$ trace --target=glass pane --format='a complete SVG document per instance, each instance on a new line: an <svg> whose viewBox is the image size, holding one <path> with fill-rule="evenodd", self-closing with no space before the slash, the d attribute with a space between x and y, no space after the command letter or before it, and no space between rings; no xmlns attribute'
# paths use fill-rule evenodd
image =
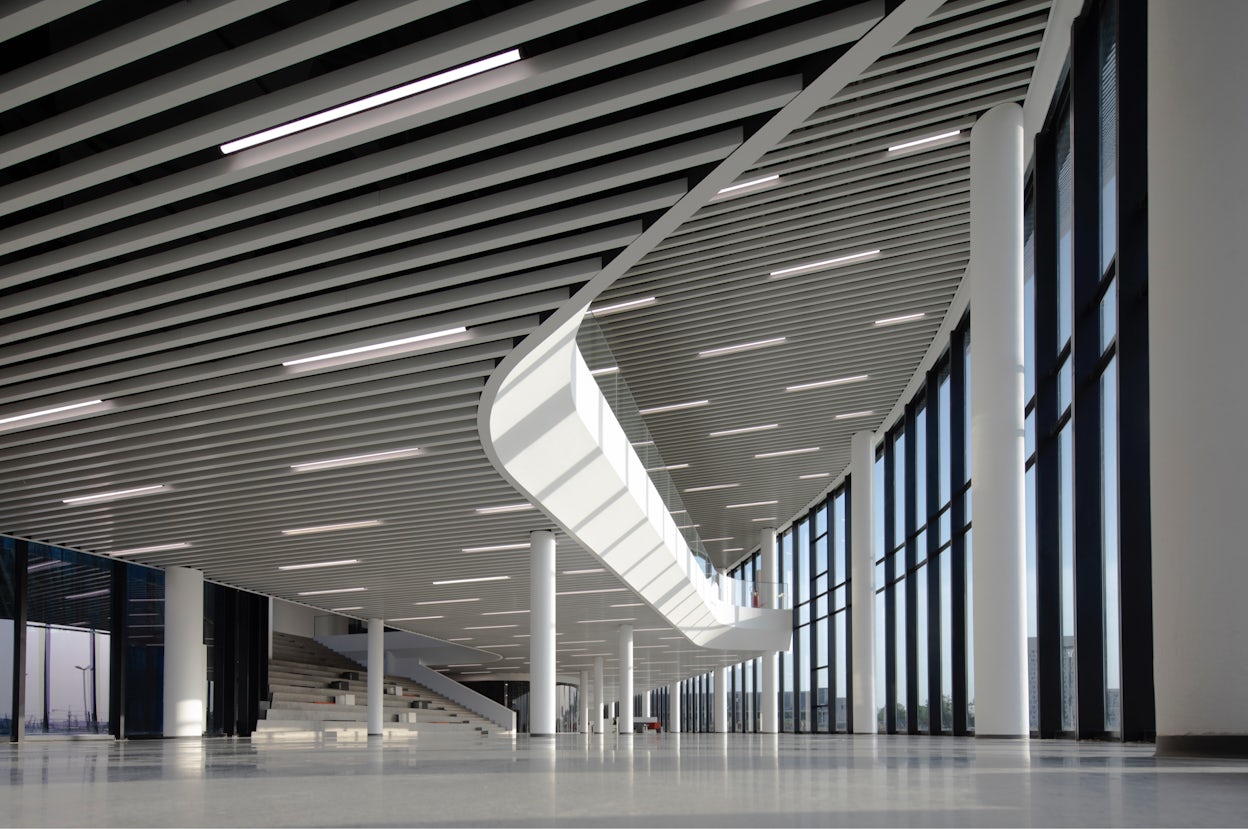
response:
<svg viewBox="0 0 1248 829"><path fill-rule="evenodd" d="M1057 391L1058 403L1057 407L1059 415L1065 411L1071 404L1073 392L1072 365L1072 360L1067 358L1059 368L1058 373Z"/></svg>
<svg viewBox="0 0 1248 829"><path fill-rule="evenodd" d="M1117 220L1117 160L1118 124L1117 105L1116 2L1105 3L1100 16L1099 42L1100 74L1100 223L1101 231L1100 248L1101 273L1106 271L1116 252Z"/></svg>
<svg viewBox="0 0 1248 829"><path fill-rule="evenodd" d="M834 504L834 544L832 556L832 566L833 570L832 583L837 584L843 583L848 576L845 565L848 557L848 549L846 535L845 497L843 491L836 496Z"/></svg>
<svg viewBox="0 0 1248 829"><path fill-rule="evenodd" d="M824 617L815 622L813 640L811 644L812 652L810 663L814 668L822 668L828 666L829 619Z"/></svg>
<svg viewBox="0 0 1248 829"><path fill-rule="evenodd" d="M928 571L926 565L917 568L911 587L915 592L916 664L916 674L914 678L917 688L918 708L916 712L917 726L920 731L927 731L930 727L929 719L930 691L928 684L928 619L927 586Z"/></svg>
<svg viewBox="0 0 1248 829"><path fill-rule="evenodd" d="M1058 327L1057 348L1059 353L1071 336L1071 327L1073 287L1073 157L1071 149L1071 122L1068 110L1061 123L1056 148L1058 209L1058 245L1057 316Z"/></svg>
<svg viewBox="0 0 1248 829"><path fill-rule="evenodd" d="M893 545L900 545L906 537L905 528L905 494L906 490L905 457L905 448L906 436L904 432L898 434L894 440L894 489L892 495L894 499L894 518Z"/></svg>
<svg viewBox="0 0 1248 829"><path fill-rule="evenodd" d="M938 558L936 563L940 566L941 616L941 730L951 731L953 727L952 714L953 663L952 658L952 580L949 554L945 553Z"/></svg>
<svg viewBox="0 0 1248 829"><path fill-rule="evenodd" d="M884 542L884 468L883 455L875 460L873 479L873 521L874 547L877 557L882 558L886 552Z"/></svg>
<svg viewBox="0 0 1248 829"><path fill-rule="evenodd" d="M896 717L896 729L903 732L907 727L907 713L905 703L907 692L905 617L906 591L906 579L899 579L894 585L895 597L894 615L895 633Z"/></svg>
<svg viewBox="0 0 1248 829"><path fill-rule="evenodd" d="M848 683L846 669L846 659L848 652L848 643L846 637L846 612L839 612L833 618L834 629L833 634L836 657L834 666L836 695L835 708L835 728L839 731L845 731L847 727L847 695Z"/></svg>
<svg viewBox="0 0 1248 829"><path fill-rule="evenodd" d="M1121 729L1121 692L1119 646L1119 550L1118 527L1119 505L1118 495L1117 372L1116 359L1107 365L1101 380L1102 417L1101 422L1102 452L1102 527L1105 658L1105 731L1117 731Z"/></svg>
<svg viewBox="0 0 1248 829"><path fill-rule="evenodd" d="M914 482L915 508L916 512L912 526L917 527L924 525L928 521L927 504L926 421L926 409L922 408L916 413L915 439L915 478Z"/></svg>
<svg viewBox="0 0 1248 829"><path fill-rule="evenodd" d="M827 668L822 668L816 671L816 706L817 714L815 722L815 730L824 734L830 730L829 715L829 672Z"/></svg>
<svg viewBox="0 0 1248 829"><path fill-rule="evenodd" d="M926 560L928 544L926 530L920 532L916 535L915 542L915 563L919 564Z"/></svg>
<svg viewBox="0 0 1248 829"><path fill-rule="evenodd" d="M942 506L951 500L951 425L950 402L951 387L949 376L946 372L940 379L938 389L938 401L939 445L938 449L939 461L939 501Z"/></svg>
<svg viewBox="0 0 1248 829"><path fill-rule="evenodd" d="M1026 414L1025 419L1024 438L1025 436L1025 458L1030 458L1035 454L1036 448L1036 443L1035 408Z"/></svg>
<svg viewBox="0 0 1248 829"><path fill-rule="evenodd" d="M1076 645L1074 623L1074 579L1073 498L1073 461L1071 431L1068 425L1059 435L1060 495L1060 544L1062 640L1061 645L1061 691L1062 727L1064 731L1074 731L1077 724L1077 703L1076 694L1077 680L1075 654Z"/></svg>
<svg viewBox="0 0 1248 829"><path fill-rule="evenodd" d="M798 591L794 601L808 601L810 597L810 581L811 577L810 568L809 526L807 521L800 521L797 526L796 544L794 554L797 567L797 577L795 586Z"/></svg>
<svg viewBox="0 0 1248 829"><path fill-rule="evenodd" d="M874 641L875 647L875 698L877 710L877 728L880 733L884 733L887 727L886 714L886 651L885 622L886 614L885 591L880 589L876 594L875 599Z"/></svg>
<svg viewBox="0 0 1248 829"><path fill-rule="evenodd" d="M812 658L810 629L808 625L799 628L799 651L802 664L798 679L799 683L798 712L799 719L798 726L799 730L805 732L810 730L811 720L811 674Z"/></svg>
<svg viewBox="0 0 1248 829"><path fill-rule="evenodd" d="M15 587L15 543L11 538L0 537L0 737L5 739L12 734L14 711L12 694L13 682L13 654L15 631L16 602Z"/></svg>
<svg viewBox="0 0 1248 829"><path fill-rule="evenodd" d="M1036 471L1034 466L1025 473L1025 533L1027 624L1027 647L1029 690L1029 721L1031 730L1039 730L1038 672L1037 561Z"/></svg>
<svg viewBox="0 0 1248 829"><path fill-rule="evenodd" d="M1101 354L1105 352L1116 337L1117 313L1117 304L1118 282L1113 279L1101 301L1099 309L1100 346Z"/></svg>
<svg viewBox="0 0 1248 829"><path fill-rule="evenodd" d="M1035 218L1034 203L1029 199L1025 205L1024 222L1024 250L1023 254L1024 274L1023 314L1024 340L1024 401L1030 400L1036 394L1034 369L1035 361L1035 334L1034 325L1035 289L1034 266L1034 230Z"/></svg>
<svg viewBox="0 0 1248 829"><path fill-rule="evenodd" d="M781 681L783 685L783 692L781 698L781 730L790 733L794 731L794 711L793 707L794 691L794 669L792 644L790 648L781 655Z"/></svg>
<svg viewBox="0 0 1248 829"><path fill-rule="evenodd" d="M827 507L826 503L815 510L815 536L823 536L827 531Z"/></svg>
<svg viewBox="0 0 1248 829"><path fill-rule="evenodd" d="M967 729L973 731L975 727L975 663L973 643L974 639L974 623L973 594L973 531L967 531L965 537L965 573L966 583L962 587L965 593L966 639L965 644L967 675Z"/></svg>
<svg viewBox="0 0 1248 829"><path fill-rule="evenodd" d="M795 590L792 548L791 530L781 534L780 541L781 579L792 599Z"/></svg>
<svg viewBox="0 0 1248 829"><path fill-rule="evenodd" d="M828 537L825 535L818 537L815 543L815 574L821 574L826 573L828 569ZM818 514L823 515L824 511L819 509Z"/></svg>

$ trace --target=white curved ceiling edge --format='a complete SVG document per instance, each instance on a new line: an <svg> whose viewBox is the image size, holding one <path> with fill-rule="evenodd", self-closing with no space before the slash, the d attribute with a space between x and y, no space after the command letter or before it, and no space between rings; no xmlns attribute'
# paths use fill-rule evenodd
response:
<svg viewBox="0 0 1248 829"><path fill-rule="evenodd" d="M525 356L504 381L490 413L488 437L511 480L570 536L599 559L696 645L727 650L771 651L788 649L792 633L791 611L740 607L720 599L716 585L703 574L659 493L574 343L580 318L572 318Z"/></svg>

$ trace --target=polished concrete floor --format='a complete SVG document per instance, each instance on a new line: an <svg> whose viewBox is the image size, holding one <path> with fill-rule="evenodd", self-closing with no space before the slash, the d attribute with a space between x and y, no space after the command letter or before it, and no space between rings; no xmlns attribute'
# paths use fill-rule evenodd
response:
<svg viewBox="0 0 1248 829"><path fill-rule="evenodd" d="M1150 747L1095 743L980 741L960 738L653 734L631 738L562 736L552 740L494 739L469 746L427 743L263 743L226 739L112 742L34 742L0 748L0 824L22 826L886 826L1175 826L1248 824L1248 763L1223 760L1156 760Z"/></svg>

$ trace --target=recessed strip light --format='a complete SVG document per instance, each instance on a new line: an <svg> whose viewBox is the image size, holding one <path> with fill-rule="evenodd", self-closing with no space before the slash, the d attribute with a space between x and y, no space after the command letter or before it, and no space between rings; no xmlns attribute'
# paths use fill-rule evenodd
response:
<svg viewBox="0 0 1248 829"><path fill-rule="evenodd" d="M870 416L874 413L871 409L866 411L850 412L836 415L834 419L837 420L845 420Z"/></svg>
<svg viewBox="0 0 1248 829"><path fill-rule="evenodd" d="M591 568L587 569L580 569L563 571L563 575L570 575L593 574L605 572L603 568Z"/></svg>
<svg viewBox="0 0 1248 829"><path fill-rule="evenodd" d="M367 587L352 587L348 588L342 588L328 589L309 591L304 591L296 594L300 596L314 596L347 593L363 592L367 591Z"/></svg>
<svg viewBox="0 0 1248 829"><path fill-rule="evenodd" d="M0 427L10 424L52 417L55 415L73 411L77 411L91 407L99 407L105 403L102 399L71 404L19 415L0 418Z"/></svg>
<svg viewBox="0 0 1248 829"><path fill-rule="evenodd" d="M527 609L521 610L497 611L487 612L483 612L481 616L497 616L510 615L529 614L531 610Z"/></svg>
<svg viewBox="0 0 1248 829"><path fill-rule="evenodd" d="M716 542L729 541L733 540L733 537L718 537L714 538L710 538L700 539L704 542Z"/></svg>
<svg viewBox="0 0 1248 829"><path fill-rule="evenodd" d="M644 603L638 602L628 603L612 604L608 606L611 608L616 608L637 607L644 606Z"/></svg>
<svg viewBox="0 0 1248 829"><path fill-rule="evenodd" d="M628 617L624 618L618 618L598 619L582 620L579 624L616 623L621 623L625 622L636 621L636 617Z"/></svg>
<svg viewBox="0 0 1248 829"><path fill-rule="evenodd" d="M497 552L526 550L530 548L530 543L517 543L464 548L462 550L463 553L474 553Z"/></svg>
<svg viewBox="0 0 1248 829"><path fill-rule="evenodd" d="M845 377L788 386L785 389L786 392L791 392L822 388L837 386L867 380L870 375L864 374Z"/></svg>
<svg viewBox="0 0 1248 829"><path fill-rule="evenodd" d="M92 598L109 595L110 592L110 588L103 588L92 591L64 596L63 600L70 600Z"/></svg>
<svg viewBox="0 0 1248 829"><path fill-rule="evenodd" d="M737 428L710 432L708 437L717 437L773 430L779 428L779 424L772 423L763 425Z"/></svg>
<svg viewBox="0 0 1248 829"><path fill-rule="evenodd" d="M112 556L134 555L147 553L160 552L184 549L191 547L191 543L181 542L156 545L112 551L108 551L106 554Z"/></svg>
<svg viewBox="0 0 1248 829"><path fill-rule="evenodd" d="M378 526L384 523L380 520L365 520L367 521L351 522L328 525L322 525L310 527L282 530L281 534L289 536L301 535Z"/></svg>
<svg viewBox="0 0 1248 829"><path fill-rule="evenodd" d="M725 547L720 551L725 552L732 552L743 551L745 548L735 547Z"/></svg>
<svg viewBox="0 0 1248 829"><path fill-rule="evenodd" d="M555 596L563 596L606 593L623 592L629 588L619 587L617 588L609 588L591 589L564 591L557 591Z"/></svg>
<svg viewBox="0 0 1248 829"><path fill-rule="evenodd" d="M883 252L879 249L870 250L797 266L790 267L771 272L769 277L776 278L816 270L831 268L876 257Z"/></svg>
<svg viewBox="0 0 1248 829"><path fill-rule="evenodd" d="M579 640L575 641L560 642L560 644L564 645L585 644L598 644L605 643L606 640Z"/></svg>
<svg viewBox="0 0 1248 829"><path fill-rule="evenodd" d="M694 408L705 406L709 404L709 400L701 400L639 409L639 414L643 415L661 413Z"/></svg>
<svg viewBox="0 0 1248 829"><path fill-rule="evenodd" d="M435 620L445 618L441 615L432 615L428 616L423 616L401 617L387 619L386 622L407 622L416 621Z"/></svg>
<svg viewBox="0 0 1248 829"><path fill-rule="evenodd" d="M356 611L364 609L364 606L349 606L347 607L330 608L331 612L339 612Z"/></svg>
<svg viewBox="0 0 1248 829"><path fill-rule="evenodd" d="M780 174L773 174L767 176L731 185L722 189L717 192L717 196L721 196L727 194L740 191L749 188L759 187L779 180Z"/></svg>
<svg viewBox="0 0 1248 829"><path fill-rule="evenodd" d="M732 483L730 484L710 485L686 488L682 492L689 493L711 491L736 488L741 485L737 483Z"/></svg>
<svg viewBox="0 0 1248 829"><path fill-rule="evenodd" d="M421 453L421 449L413 447L408 448L326 460L293 464L289 467L297 472L312 471L323 469L357 465L412 457Z"/></svg>
<svg viewBox="0 0 1248 829"><path fill-rule="evenodd" d="M519 626L516 624L504 624L502 625L468 626L464 627L463 630L481 630L504 629L513 629Z"/></svg>
<svg viewBox="0 0 1248 829"><path fill-rule="evenodd" d="M766 506L779 504L777 500L770 500L766 501L752 502L728 505L724 508L731 509L748 508L758 506Z"/></svg>
<svg viewBox="0 0 1248 829"><path fill-rule="evenodd" d="M915 140L888 147L888 152L895 152L931 144L955 137L961 134L961 130L955 130Z"/></svg>
<svg viewBox="0 0 1248 829"><path fill-rule="evenodd" d="M532 510L535 507L530 503L522 503L518 504L502 505L497 506L476 508L475 512L482 515L501 514Z"/></svg>
<svg viewBox="0 0 1248 829"><path fill-rule="evenodd" d="M402 348L443 337L466 334L467 330L463 325L454 328L431 332L410 337L317 355L283 362L283 366L290 367L312 363L339 360L345 358Z"/></svg>
<svg viewBox="0 0 1248 829"><path fill-rule="evenodd" d="M610 366L591 370L590 374L595 377L617 373L620 371L619 366Z"/></svg>
<svg viewBox="0 0 1248 829"><path fill-rule="evenodd" d="M698 357L709 357L754 350L784 343L788 339L784 336L762 340L698 351Z"/></svg>
<svg viewBox="0 0 1248 829"><path fill-rule="evenodd" d="M513 648L522 647L522 644L514 643L507 643L505 644L482 644L475 647L482 649L490 649Z"/></svg>
<svg viewBox="0 0 1248 829"><path fill-rule="evenodd" d="M694 523L696 524L678 525L676 528L679 530L684 530L689 529L700 528L700 524Z"/></svg>
<svg viewBox="0 0 1248 829"><path fill-rule="evenodd" d="M763 522L773 522L777 520L776 516L767 517L757 518L751 519L751 521L756 523Z"/></svg>
<svg viewBox="0 0 1248 829"><path fill-rule="evenodd" d="M474 667L481 667L481 663L459 663L457 664L449 664L445 667L451 668ZM451 641L458 641L456 640L448 640ZM457 640L460 641L465 641L463 640Z"/></svg>
<svg viewBox="0 0 1248 829"><path fill-rule="evenodd" d="M634 448L638 448L650 446L654 446L655 442L652 440L647 440L631 444Z"/></svg>
<svg viewBox="0 0 1248 829"><path fill-rule="evenodd" d="M757 453L753 456L757 459L761 459L786 456L794 455L815 453L820 451L820 447L808 447L804 448Z"/></svg>
<svg viewBox="0 0 1248 829"><path fill-rule="evenodd" d="M925 312L918 312L909 314L877 320L872 323L876 327L882 327L900 324L921 319L925 317Z"/></svg>
<svg viewBox="0 0 1248 829"><path fill-rule="evenodd" d="M646 472L671 471L689 468L690 464L686 463L680 463L678 464L674 464L656 467L647 468Z"/></svg>
<svg viewBox="0 0 1248 829"><path fill-rule="evenodd" d="M227 155L381 106L518 61L522 58L518 49L512 49L381 92L220 145L221 152Z"/></svg>
<svg viewBox="0 0 1248 829"><path fill-rule="evenodd" d="M473 598L448 599L442 600L433 600L414 602L414 606L420 606L476 602L481 600L478 596Z"/></svg>
<svg viewBox="0 0 1248 829"><path fill-rule="evenodd" d="M634 633L670 631L674 628L668 627L655 627L653 628L639 628L635 629Z"/></svg>
<svg viewBox="0 0 1248 829"><path fill-rule="evenodd" d="M358 559L347 559L345 560L340 560L289 565L280 565L277 569L281 571L287 571L325 568L358 564L362 561Z"/></svg>
<svg viewBox="0 0 1248 829"><path fill-rule="evenodd" d="M74 497L63 499L62 503L72 505L90 503L98 503L166 491L171 488L162 484L145 486L116 491Z"/></svg>
<svg viewBox="0 0 1248 829"><path fill-rule="evenodd" d="M799 475L799 479L813 479L830 477L831 473L827 472L822 472L820 473L811 473L807 474Z"/></svg>
<svg viewBox="0 0 1248 829"><path fill-rule="evenodd" d="M596 318L637 308L644 307L657 302L657 297L648 297L629 300L589 309L587 314Z"/></svg>
<svg viewBox="0 0 1248 829"><path fill-rule="evenodd" d="M495 576L475 577L459 579L441 580L435 581L430 584L437 586L457 584L510 580L510 575Z"/></svg>

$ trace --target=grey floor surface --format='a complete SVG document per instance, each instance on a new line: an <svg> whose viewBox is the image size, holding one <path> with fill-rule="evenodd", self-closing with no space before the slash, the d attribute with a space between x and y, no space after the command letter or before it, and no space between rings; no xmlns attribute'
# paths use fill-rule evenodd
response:
<svg viewBox="0 0 1248 829"><path fill-rule="evenodd" d="M1053 741L1013 742L957 738L650 734L632 738L561 736L552 740L495 740L464 747L411 741L391 743L263 743L228 739L109 742L35 742L0 747L0 826L761 826L1239 826L1248 825L1248 763L1224 760L1157 760L1150 746Z"/></svg>

